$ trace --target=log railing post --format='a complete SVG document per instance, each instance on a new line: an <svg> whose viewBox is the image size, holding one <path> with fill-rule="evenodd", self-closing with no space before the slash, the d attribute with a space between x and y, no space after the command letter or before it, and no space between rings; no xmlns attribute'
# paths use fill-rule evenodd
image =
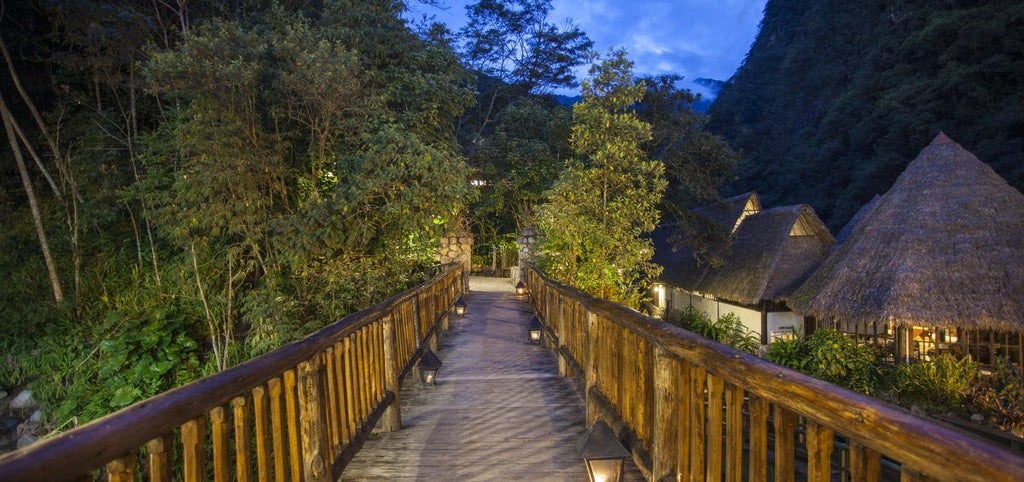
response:
<svg viewBox="0 0 1024 482"><path fill-rule="evenodd" d="M422 347L422 329L420 315L421 309L419 301L419 295L412 298L413 326L415 345L414 347L416 351Z"/></svg>
<svg viewBox="0 0 1024 482"><path fill-rule="evenodd" d="M384 330L383 337L384 351L385 389L393 393L393 400L385 411L383 417L383 430L387 432L399 431L402 427L399 396L400 389L399 382L399 374L401 370L396 353L396 333L394 315L388 315L384 321Z"/></svg>
<svg viewBox="0 0 1024 482"><path fill-rule="evenodd" d="M561 294L556 292L557 302L556 320L554 324L556 331L559 348L566 346L567 337L565 325L566 325L566 319L564 309L564 302ZM572 370L562 350L558 351L558 371L560 376L567 378L573 376Z"/></svg>
<svg viewBox="0 0 1024 482"><path fill-rule="evenodd" d="M107 478L107 482L134 482L134 471L136 464L136 459L134 455L129 455L112 460L106 464Z"/></svg>
<svg viewBox="0 0 1024 482"><path fill-rule="evenodd" d="M677 425L679 402L676 397L677 389L675 385L677 381L675 362L667 352L660 346L655 345L653 359L653 416L651 449L652 467L652 480L657 481L672 474L674 480L676 457Z"/></svg>
<svg viewBox="0 0 1024 482"><path fill-rule="evenodd" d="M322 379L321 358L317 356L308 361L300 363L298 367L298 388L300 415L300 434L302 450L302 462L303 480L309 482L325 482L331 479L331 471L327 468L326 451L327 443L324 428L323 398L324 384Z"/></svg>
<svg viewBox="0 0 1024 482"><path fill-rule="evenodd" d="M586 314L586 353L585 357L586 361L584 381L584 393L586 400L585 422L588 427L597 420L597 407L595 402L592 398L591 389L596 386L598 356L597 343L598 341L597 330L598 323L596 314L588 310Z"/></svg>

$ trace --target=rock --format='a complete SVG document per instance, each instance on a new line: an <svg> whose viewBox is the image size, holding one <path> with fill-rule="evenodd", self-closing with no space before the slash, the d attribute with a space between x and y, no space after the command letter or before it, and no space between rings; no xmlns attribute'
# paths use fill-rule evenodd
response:
<svg viewBox="0 0 1024 482"><path fill-rule="evenodd" d="M0 390L0 400L6 399L8 397L9 393L5 390Z"/></svg>
<svg viewBox="0 0 1024 482"><path fill-rule="evenodd" d="M985 420L985 416L979 413L976 413L971 415L970 419L974 422L979 423L983 423Z"/></svg>
<svg viewBox="0 0 1024 482"><path fill-rule="evenodd" d="M41 410L35 410L31 415L28 420L28 423L35 424L41 424L42 420L42 414Z"/></svg>
<svg viewBox="0 0 1024 482"><path fill-rule="evenodd" d="M10 405L10 409L27 409L35 407L37 403L34 398L31 390L26 389L19 393L12 401Z"/></svg>
<svg viewBox="0 0 1024 482"><path fill-rule="evenodd" d="M5 415L0 417L0 434L5 434L9 432L13 432L17 427L20 423L19 418L12 415Z"/></svg>
<svg viewBox="0 0 1024 482"><path fill-rule="evenodd" d="M38 437L30 433L25 433L17 440L17 448L21 449L28 446L34 444L38 439Z"/></svg>

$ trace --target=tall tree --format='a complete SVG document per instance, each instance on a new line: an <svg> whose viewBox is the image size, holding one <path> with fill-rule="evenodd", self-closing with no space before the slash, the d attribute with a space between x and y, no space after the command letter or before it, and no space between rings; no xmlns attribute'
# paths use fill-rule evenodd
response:
<svg viewBox="0 0 1024 482"><path fill-rule="evenodd" d="M590 60L593 43L583 31L569 20L560 27L550 22L548 18L552 9L551 0L481 0L466 7L469 23L459 32L463 42L462 55L469 67L481 75L481 96L474 116L475 130L472 134L480 137L501 106L521 95L546 93L555 88L577 86L573 69Z"/></svg>
<svg viewBox="0 0 1024 482"><path fill-rule="evenodd" d="M632 64L623 50L614 50L608 58L590 68L590 79L582 83L583 101L574 107L571 143L577 157L561 175L549 194L550 201L539 208L539 224L543 234L541 245L541 266L551 275L596 296L637 307L642 300L646 281L658 274L660 268L650 262L653 251L650 241L643 236L654 229L660 218L658 207L665 189L664 166L660 161L649 159L642 146L652 138L650 125L639 119L631 107L642 99L646 87L632 78Z"/></svg>

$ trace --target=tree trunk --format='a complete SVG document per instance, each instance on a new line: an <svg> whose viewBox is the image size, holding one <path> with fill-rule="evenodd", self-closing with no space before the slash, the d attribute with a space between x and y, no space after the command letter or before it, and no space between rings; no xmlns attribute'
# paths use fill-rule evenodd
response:
<svg viewBox="0 0 1024 482"><path fill-rule="evenodd" d="M0 112L7 135L29 203L46 266L49 274L55 301L59 303L64 299L58 274L51 256L37 201L14 129L14 119L4 101L0 97Z"/></svg>

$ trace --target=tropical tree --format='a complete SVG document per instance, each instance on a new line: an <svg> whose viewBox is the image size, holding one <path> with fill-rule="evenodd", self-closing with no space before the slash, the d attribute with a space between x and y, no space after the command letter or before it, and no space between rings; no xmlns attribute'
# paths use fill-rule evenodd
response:
<svg viewBox="0 0 1024 482"><path fill-rule="evenodd" d="M571 143L577 156L562 173L549 194L549 202L539 208L539 225L544 234L541 243L541 264L546 273L596 296L637 307L642 299L646 281L659 273L660 268L650 262L653 251L651 242L643 236L653 230L660 218L658 207L666 186L663 163L648 158L643 147L651 138L651 125L639 119L631 107L643 98L645 84L634 81L631 64L624 50L613 50L608 58L590 68L590 78L582 83L583 101L574 107Z"/></svg>

